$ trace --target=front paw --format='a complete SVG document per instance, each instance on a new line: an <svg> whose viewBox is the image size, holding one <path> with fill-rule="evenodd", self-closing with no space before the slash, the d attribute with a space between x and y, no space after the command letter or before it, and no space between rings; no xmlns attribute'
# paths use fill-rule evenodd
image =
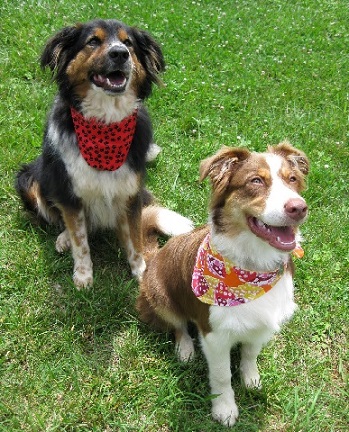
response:
<svg viewBox="0 0 349 432"><path fill-rule="evenodd" d="M243 380L244 384L247 389L254 389L258 390L262 389L262 383L260 378L259 375L253 378L247 378L249 379L243 378Z"/></svg>
<svg viewBox="0 0 349 432"><path fill-rule="evenodd" d="M57 238L55 246L57 252L62 253L70 249L71 248L71 244L69 234L67 230L64 230Z"/></svg>
<svg viewBox="0 0 349 432"><path fill-rule="evenodd" d="M225 426L231 427L235 424L239 414L238 408L236 404L234 399L225 398L222 396L218 396L218 398L212 402L212 417L219 422Z"/></svg>
<svg viewBox="0 0 349 432"><path fill-rule="evenodd" d="M88 288L92 286L93 284L93 273L92 268L88 268L83 266L80 266L74 269L73 280L76 287L79 290L83 288Z"/></svg>
<svg viewBox="0 0 349 432"><path fill-rule="evenodd" d="M247 368L241 367L240 370L242 380L246 388L251 389L261 389L262 387L261 379L257 367L251 367Z"/></svg>

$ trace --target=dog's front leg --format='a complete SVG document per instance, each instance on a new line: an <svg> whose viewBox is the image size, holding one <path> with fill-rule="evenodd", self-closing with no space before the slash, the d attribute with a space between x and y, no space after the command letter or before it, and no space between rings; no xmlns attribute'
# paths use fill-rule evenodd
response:
<svg viewBox="0 0 349 432"><path fill-rule="evenodd" d="M132 273L137 279L141 279L146 267L142 252L143 248L143 239L141 221L142 201L140 195L131 198L125 212L119 216L117 228L118 236L126 252L127 258L131 268Z"/></svg>
<svg viewBox="0 0 349 432"><path fill-rule="evenodd" d="M209 374L209 378L211 389L211 394L215 396L212 400L212 416L221 423L226 426L233 426L238 416L238 408L235 402L234 392L231 385L230 354L231 344L226 340L222 334L211 332L205 336L201 336L202 347L208 364Z"/></svg>
<svg viewBox="0 0 349 432"><path fill-rule="evenodd" d="M60 244L58 240L62 241L62 235L68 244L69 243L72 252L74 263L74 270L73 277L74 283L78 289L91 286L93 282L93 267L90 255L90 250L88 242L87 227L84 209L76 209L60 208L66 229L58 238L57 241Z"/></svg>
<svg viewBox="0 0 349 432"><path fill-rule="evenodd" d="M261 382L257 364L257 357L261 350L263 344L258 342L251 343L246 343L242 344L241 349L241 354L240 371L243 382L247 388L261 388Z"/></svg>

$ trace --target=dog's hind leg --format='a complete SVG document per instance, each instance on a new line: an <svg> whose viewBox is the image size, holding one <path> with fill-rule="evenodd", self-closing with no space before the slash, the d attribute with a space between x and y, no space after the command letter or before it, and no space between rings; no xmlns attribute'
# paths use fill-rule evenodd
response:
<svg viewBox="0 0 349 432"><path fill-rule="evenodd" d="M91 286L93 282L93 267L90 255L90 250L88 240L86 221L83 209L73 210L62 207L60 208L66 229L58 238L57 241L64 239L65 240L69 239L74 262L74 267L73 280L77 288L83 288Z"/></svg>
<svg viewBox="0 0 349 432"><path fill-rule="evenodd" d="M176 348L176 352L180 361L187 362L193 359L195 352L193 341L190 335L189 335L187 326L188 324L185 318L179 316L172 311L168 305L165 309L159 306L156 311L157 315L164 321L168 324L170 328L174 329L175 334Z"/></svg>
<svg viewBox="0 0 349 432"><path fill-rule="evenodd" d="M183 319L179 317L169 310L160 306L158 307L154 306L148 298L148 294L154 301L154 291L147 286L148 281L146 277L141 283L141 288L136 303L136 307L140 315L140 319L155 328L162 331L175 331L176 350L179 360L185 362L193 359L195 351L193 341L188 332L187 327L187 322ZM165 299L160 297L159 300L161 305Z"/></svg>
<svg viewBox="0 0 349 432"><path fill-rule="evenodd" d="M184 324L180 327L175 328L176 349L179 359L183 362L187 362L193 359L195 351L193 341L187 330L187 323L182 323Z"/></svg>

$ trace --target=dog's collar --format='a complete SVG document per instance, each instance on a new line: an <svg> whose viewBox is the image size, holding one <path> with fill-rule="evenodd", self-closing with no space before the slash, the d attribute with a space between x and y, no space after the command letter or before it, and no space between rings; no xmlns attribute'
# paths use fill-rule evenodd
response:
<svg viewBox="0 0 349 432"><path fill-rule="evenodd" d="M210 305L225 306L236 306L247 303L260 297L272 289L282 276L287 267L287 264L282 265L278 270L267 272L258 272L242 269L234 265L213 249L210 243L210 234L208 234L200 245L198 252L192 278L192 289L196 297L203 302Z"/></svg>
<svg viewBox="0 0 349 432"><path fill-rule="evenodd" d="M137 110L120 122L106 124L93 118L86 119L80 112L71 107L71 113L80 152L87 163L92 167L99 170L115 171L122 166L126 159L134 136L137 119Z"/></svg>

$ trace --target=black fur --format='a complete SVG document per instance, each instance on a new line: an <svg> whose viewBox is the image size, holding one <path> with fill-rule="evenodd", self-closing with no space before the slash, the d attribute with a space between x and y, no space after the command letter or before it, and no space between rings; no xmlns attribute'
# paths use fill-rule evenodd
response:
<svg viewBox="0 0 349 432"><path fill-rule="evenodd" d="M150 202L152 195L143 188L146 160L146 155L153 140L152 125L146 109L141 102L151 94L152 84L160 82L158 76L165 68L164 60L160 47L148 33L128 26L116 20L95 20L88 23L64 28L56 34L47 42L41 57L41 66L50 68L58 88L58 92L48 117L43 138L42 152L35 161L22 166L17 175L15 186L26 208L48 223L57 223L60 219L59 215L63 212L77 212L84 208L83 198L75 194L72 173L67 169L65 156L69 150L70 160L81 158L70 112L71 107L81 111L83 99L80 92L76 90L76 84L67 71L80 52L86 49L88 38L98 30L115 41L120 29L127 33L129 43L139 64L142 65L143 74L131 72L132 88L137 90L138 109L136 129L125 164L141 181L139 189L130 200L130 209L125 209L125 214L132 213L139 219L141 206ZM107 53L103 60L107 65L112 63ZM103 66L96 71L90 73L103 74ZM106 94L106 98L118 98L119 94L114 95ZM116 177L111 172L109 181L114 182ZM85 78L86 87L92 84ZM105 77L110 72L106 68ZM119 45L125 41L116 41ZM108 46L107 40L104 46Z"/></svg>

